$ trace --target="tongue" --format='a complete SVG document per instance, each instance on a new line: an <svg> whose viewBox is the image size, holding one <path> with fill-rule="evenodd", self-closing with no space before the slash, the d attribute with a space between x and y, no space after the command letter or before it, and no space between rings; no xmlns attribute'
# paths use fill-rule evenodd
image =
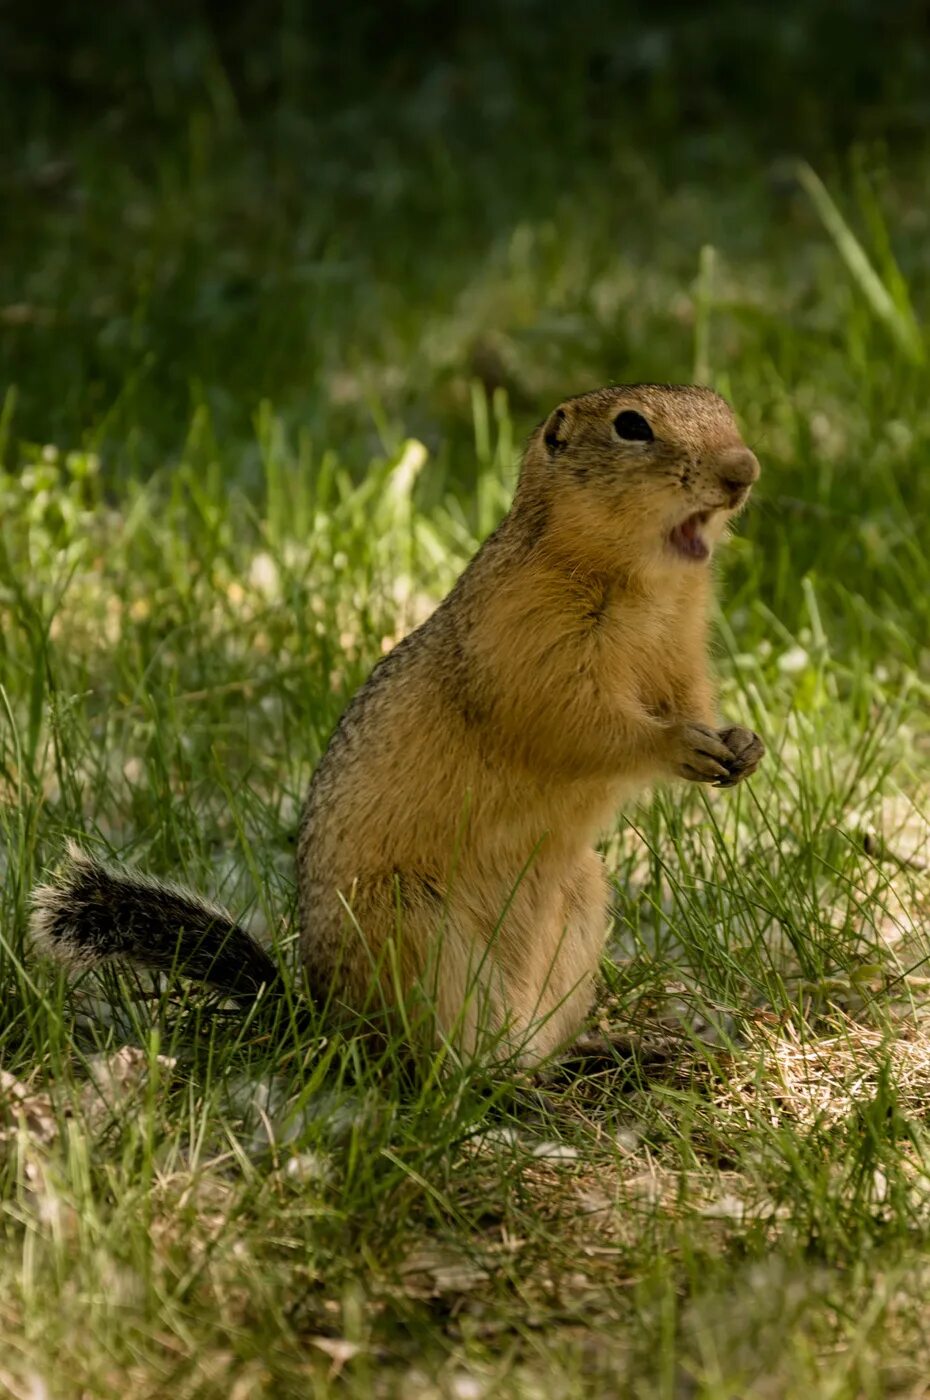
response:
<svg viewBox="0 0 930 1400"><path fill-rule="evenodd" d="M690 516L673 530L671 536L672 542L682 554L697 559L703 559L708 556L709 550L699 532L702 519L699 515Z"/></svg>

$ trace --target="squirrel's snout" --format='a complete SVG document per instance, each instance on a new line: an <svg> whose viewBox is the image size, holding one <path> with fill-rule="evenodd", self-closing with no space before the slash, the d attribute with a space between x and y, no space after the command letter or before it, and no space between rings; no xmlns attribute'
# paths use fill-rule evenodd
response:
<svg viewBox="0 0 930 1400"><path fill-rule="evenodd" d="M719 456L716 465L721 484L731 496L743 496L760 475L759 463L753 452L746 447L730 448Z"/></svg>

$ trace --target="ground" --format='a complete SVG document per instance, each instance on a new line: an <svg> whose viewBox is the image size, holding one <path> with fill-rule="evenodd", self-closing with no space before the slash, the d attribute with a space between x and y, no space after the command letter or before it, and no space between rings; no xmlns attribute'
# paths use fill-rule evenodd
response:
<svg viewBox="0 0 930 1400"><path fill-rule="evenodd" d="M70 104L28 91L2 111L15 130L0 273L4 405L0 429L0 1388L17 1397L380 1395L393 1396L881 1397L927 1395L930 1261L930 723L930 403L924 330L930 275L923 99L790 96L788 23L768 34L757 127L703 98L674 106L675 61L711 63L694 34L640 29L632 78L617 47L604 76L567 45L552 105L540 98L536 48L460 46L323 113L307 108L295 30L272 85L258 39L240 67L199 27L163 42L145 30L138 71L77 45L64 67ZM319 1022L264 1027L181 988L112 977L71 987L25 945L29 891L73 835L216 896L289 954L293 939L293 847L300 796L337 716L376 658L433 605L506 507L522 436L562 396L606 381L694 378L727 393L764 468L752 505L721 562L716 643L723 715L764 735L770 753L752 782L732 792L661 791L620 818L604 844L617 911L598 1017L634 1035L633 1055L545 1082L369 1055Z"/></svg>

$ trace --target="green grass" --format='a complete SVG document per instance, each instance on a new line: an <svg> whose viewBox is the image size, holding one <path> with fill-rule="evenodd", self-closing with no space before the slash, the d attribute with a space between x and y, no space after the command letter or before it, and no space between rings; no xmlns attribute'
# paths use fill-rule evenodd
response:
<svg viewBox="0 0 930 1400"><path fill-rule="evenodd" d="M382 89L321 115L284 84L270 117L237 96L217 47L188 35L190 49L146 50L147 118L131 85L66 130L59 108L26 103L2 242L0 494L0 1388L15 1396L433 1396L840 1397L918 1395L926 1381L930 1226L929 841L930 417L924 325L930 292L925 186L930 147L817 137L816 169L766 163L737 128L698 143L670 106L671 80L656 69L649 110L631 110L625 136L588 112L571 62L553 112L533 94L531 67L500 73L502 113L469 106L491 57L455 57L463 112L437 77L391 106ZM112 977L71 987L24 948L29 891L72 833L218 897L293 954L293 845L300 799L333 723L374 660L443 593L506 506L521 438L561 395L612 379L687 379L697 372L731 396L765 474L720 572L721 711L764 734L770 755L750 785L729 794L666 790L625 815L604 843L618 910L599 1015L642 1039L633 1059L546 1083L407 1063L293 1016L269 1031L183 989Z"/></svg>

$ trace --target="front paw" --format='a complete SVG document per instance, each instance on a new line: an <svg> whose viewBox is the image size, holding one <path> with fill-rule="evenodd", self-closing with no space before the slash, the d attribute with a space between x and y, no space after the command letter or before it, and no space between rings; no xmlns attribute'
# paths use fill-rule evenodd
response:
<svg viewBox="0 0 930 1400"><path fill-rule="evenodd" d="M677 775L689 781L728 785L731 780L732 766L735 760L734 751L721 734L709 727L698 723L683 723L674 730L672 743L671 766Z"/></svg>
<svg viewBox="0 0 930 1400"><path fill-rule="evenodd" d="M727 770L726 776L717 780L715 785L719 787L730 787L754 773L765 753L765 747L761 738L753 732L741 726L732 726L718 732L719 739L726 745L731 755L729 761L724 763Z"/></svg>

